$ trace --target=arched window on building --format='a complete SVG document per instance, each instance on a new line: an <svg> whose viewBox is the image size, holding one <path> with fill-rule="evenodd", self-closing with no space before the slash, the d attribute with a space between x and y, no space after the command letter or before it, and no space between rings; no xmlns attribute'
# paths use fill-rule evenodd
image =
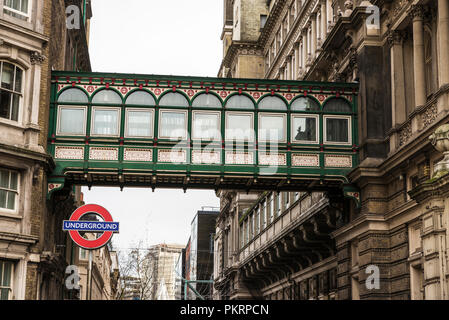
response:
<svg viewBox="0 0 449 320"><path fill-rule="evenodd" d="M194 107L200 107L217 108L221 108L222 104L220 100L216 95L208 93L204 93L199 95L193 100L192 105Z"/></svg>
<svg viewBox="0 0 449 320"><path fill-rule="evenodd" d="M161 106L185 107L189 107L189 103L188 101L184 95L178 92L169 92L161 97L159 104Z"/></svg>
<svg viewBox="0 0 449 320"><path fill-rule="evenodd" d="M23 95L23 75L24 73L22 69L15 65L4 61L0 61L1 84L0 87L0 117L10 120L17 121L19 120L19 111L20 107L21 99Z"/></svg>
<svg viewBox="0 0 449 320"><path fill-rule="evenodd" d="M156 104L155 100L151 94L147 92L142 90L138 90L131 93L127 98L125 104L128 105L140 105L151 106L155 106Z"/></svg>
<svg viewBox="0 0 449 320"><path fill-rule="evenodd" d="M75 135L84 135L86 128L86 121L88 97L85 92L77 88L69 88L60 93L58 100L57 134L70 136Z"/></svg>

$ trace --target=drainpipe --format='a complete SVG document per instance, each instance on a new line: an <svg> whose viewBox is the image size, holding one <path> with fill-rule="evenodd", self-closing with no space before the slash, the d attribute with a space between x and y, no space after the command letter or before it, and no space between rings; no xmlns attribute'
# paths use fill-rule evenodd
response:
<svg viewBox="0 0 449 320"><path fill-rule="evenodd" d="M85 27L86 21L86 14L87 0L83 0L83 23Z"/></svg>

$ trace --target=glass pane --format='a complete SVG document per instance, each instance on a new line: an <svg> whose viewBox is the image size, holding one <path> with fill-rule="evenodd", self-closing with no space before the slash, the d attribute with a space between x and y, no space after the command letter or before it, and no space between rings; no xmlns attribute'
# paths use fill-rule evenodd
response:
<svg viewBox="0 0 449 320"><path fill-rule="evenodd" d="M8 300L9 290L8 288L2 288L4 289L0 289L0 300Z"/></svg>
<svg viewBox="0 0 449 320"><path fill-rule="evenodd" d="M259 109L268 109L281 110L285 110L288 108L287 107L284 101L278 97L274 96L267 96L261 100L258 105Z"/></svg>
<svg viewBox="0 0 449 320"><path fill-rule="evenodd" d="M211 139L218 138L220 134L218 125L219 121L219 114L196 113L194 114L193 131L193 139Z"/></svg>
<svg viewBox="0 0 449 320"><path fill-rule="evenodd" d="M253 127L252 118L250 115L228 114L227 118L226 138L229 139L248 140L252 138Z"/></svg>
<svg viewBox="0 0 449 320"><path fill-rule="evenodd" d="M61 93L58 99L58 102L74 102L87 103L88 101L87 95L81 90L75 88L71 88L66 90Z"/></svg>
<svg viewBox="0 0 449 320"><path fill-rule="evenodd" d="M15 204L16 194L13 192L7 192L7 204L6 208L12 210L16 209L15 208Z"/></svg>
<svg viewBox="0 0 449 320"><path fill-rule="evenodd" d="M314 100L310 98L306 97L301 97L294 100L291 106L291 110L298 111L319 111L320 109L319 104Z"/></svg>
<svg viewBox="0 0 449 320"><path fill-rule="evenodd" d="M16 67L15 85L15 91L20 92L22 91L22 82L23 72L20 68Z"/></svg>
<svg viewBox="0 0 449 320"><path fill-rule="evenodd" d="M6 208L7 206L7 191L3 190L0 189L0 208Z"/></svg>
<svg viewBox="0 0 449 320"><path fill-rule="evenodd" d="M280 116L269 116L263 115L265 116L261 116L259 126L259 139L267 141L275 141L284 140L284 117Z"/></svg>
<svg viewBox="0 0 449 320"><path fill-rule="evenodd" d="M92 100L92 103L103 103L118 104L122 104L122 99L120 95L116 92L115 91L106 89L107 90L102 90L95 94Z"/></svg>
<svg viewBox="0 0 449 320"><path fill-rule="evenodd" d="M27 14L28 12L28 0L21 0L22 2L22 4L21 11Z"/></svg>
<svg viewBox="0 0 449 320"><path fill-rule="evenodd" d="M0 170L0 188L9 188L9 171L5 170Z"/></svg>
<svg viewBox="0 0 449 320"><path fill-rule="evenodd" d="M160 106L175 106L188 107L189 105L187 100L184 95L181 94L176 92L172 92L165 94L161 99L159 103Z"/></svg>
<svg viewBox="0 0 449 320"><path fill-rule="evenodd" d="M13 171L11 171L10 174L11 174L10 179L10 186L9 188L13 190L17 190L18 180L18 173Z"/></svg>
<svg viewBox="0 0 449 320"><path fill-rule="evenodd" d="M221 108L222 104L220 100L215 95L211 94L199 94L195 99L192 104L193 107L202 107Z"/></svg>
<svg viewBox="0 0 449 320"><path fill-rule="evenodd" d="M326 120L326 138L328 142L349 142L348 135L348 120L346 119L339 119L329 118L327 119Z"/></svg>
<svg viewBox="0 0 449 320"><path fill-rule="evenodd" d="M252 100L246 96L244 95L234 95L227 100L225 107L231 109L241 108L242 109L254 109L254 104Z"/></svg>
<svg viewBox="0 0 449 320"><path fill-rule="evenodd" d="M4 267L3 272L3 277L2 286L10 286L10 282L11 274L12 264L9 262L5 262L3 263Z"/></svg>
<svg viewBox="0 0 449 320"><path fill-rule="evenodd" d="M94 134L105 135L118 135L118 110L109 110L101 109L94 111Z"/></svg>
<svg viewBox="0 0 449 320"><path fill-rule="evenodd" d="M316 141L316 118L306 117L294 117L293 120L292 136L294 140L303 141Z"/></svg>
<svg viewBox="0 0 449 320"><path fill-rule="evenodd" d="M84 109L74 108L61 108L59 113L60 121L60 134L84 134L84 124L85 118L84 113Z"/></svg>
<svg viewBox="0 0 449 320"><path fill-rule="evenodd" d="M152 136L152 112L148 111L128 111L127 116L128 116L127 123L127 135L130 136L143 137L147 137Z"/></svg>
<svg viewBox="0 0 449 320"><path fill-rule="evenodd" d="M345 100L341 98L333 98L328 101L324 106L324 111L331 112L345 112L350 113L352 109L348 102Z"/></svg>
<svg viewBox="0 0 449 320"><path fill-rule="evenodd" d="M178 138L180 137L185 138L186 136L186 114L182 112L162 112L161 117L160 123L161 127L160 133L161 137Z"/></svg>
<svg viewBox="0 0 449 320"><path fill-rule="evenodd" d="M1 87L4 88L8 89L12 89L12 85L14 72L14 65L7 63L3 63L2 73L1 80Z"/></svg>
<svg viewBox="0 0 449 320"><path fill-rule="evenodd" d="M18 121L19 108L20 96L17 94L12 94L12 98L11 115L11 120Z"/></svg>
<svg viewBox="0 0 449 320"><path fill-rule="evenodd" d="M143 91L136 91L129 95L126 101L126 104L142 105L146 105L153 106L156 104L154 99L152 95L147 92Z"/></svg>
<svg viewBox="0 0 449 320"><path fill-rule="evenodd" d="M12 94L6 91L0 90L0 117L8 119L10 118L10 114L11 96Z"/></svg>

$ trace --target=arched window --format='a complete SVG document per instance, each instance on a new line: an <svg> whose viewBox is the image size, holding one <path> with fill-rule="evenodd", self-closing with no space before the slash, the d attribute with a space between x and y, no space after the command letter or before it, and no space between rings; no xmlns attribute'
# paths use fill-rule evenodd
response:
<svg viewBox="0 0 449 320"><path fill-rule="evenodd" d="M254 104L252 100L248 97L245 95L234 95L229 98L226 103L225 108L230 109L254 109Z"/></svg>
<svg viewBox="0 0 449 320"><path fill-rule="evenodd" d="M164 95L163 95L159 102L160 107L161 106L171 106L188 107L189 105L188 101L184 95L180 93L176 92L170 92Z"/></svg>
<svg viewBox="0 0 449 320"><path fill-rule="evenodd" d="M217 108L221 108L222 104L219 98L213 94L204 93L199 95L193 100L192 105L194 107L204 107Z"/></svg>
<svg viewBox="0 0 449 320"><path fill-rule="evenodd" d="M108 89L104 89L95 94L92 100L92 103L111 104L120 104L122 103L122 99L120 95L116 92L113 90Z"/></svg>
<svg viewBox="0 0 449 320"><path fill-rule="evenodd" d="M22 69L10 63L4 62L0 62L0 77L1 81L0 90L0 117L15 121L18 121L19 113L20 100L22 96L23 71Z"/></svg>
<svg viewBox="0 0 449 320"><path fill-rule="evenodd" d="M58 98L58 102L63 103L88 103L88 98L86 94L80 89L76 88L70 88L65 90L60 94Z"/></svg>
<svg viewBox="0 0 449 320"><path fill-rule="evenodd" d="M291 110L294 111L319 111L320 107L318 103L314 99L307 97L299 97L292 102L291 106Z"/></svg>
<svg viewBox="0 0 449 320"><path fill-rule="evenodd" d="M324 111L329 112L342 112L349 113L353 110L349 104L345 99L341 98L332 98L326 102L323 108Z"/></svg>
<svg viewBox="0 0 449 320"><path fill-rule="evenodd" d="M140 91L135 91L130 94L127 98L125 104L130 105L142 105L155 106L156 103L155 100L151 94L145 91L142 91L138 90Z"/></svg>
<svg viewBox="0 0 449 320"><path fill-rule="evenodd" d="M258 104L258 108L261 109L281 110L286 110L287 106L285 102L280 98L275 96L265 96Z"/></svg>

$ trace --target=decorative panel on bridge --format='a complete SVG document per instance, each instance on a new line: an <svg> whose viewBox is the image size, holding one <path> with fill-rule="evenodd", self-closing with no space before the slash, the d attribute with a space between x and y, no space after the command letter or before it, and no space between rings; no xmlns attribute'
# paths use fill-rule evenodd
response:
<svg viewBox="0 0 449 320"><path fill-rule="evenodd" d="M358 164L357 107L357 84L244 79L207 78L174 76L64 72L53 72L48 150L55 162L55 167L49 179L49 193L62 188L64 184L109 186L131 186L252 190L324 190L341 187L350 183L345 176Z"/></svg>

